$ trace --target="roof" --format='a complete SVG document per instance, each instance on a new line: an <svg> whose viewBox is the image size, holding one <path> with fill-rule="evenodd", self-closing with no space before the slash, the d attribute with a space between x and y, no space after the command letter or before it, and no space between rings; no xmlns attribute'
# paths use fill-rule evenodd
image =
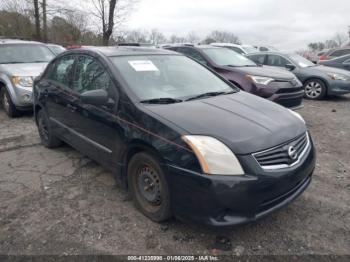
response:
<svg viewBox="0 0 350 262"><path fill-rule="evenodd" d="M80 51L88 50L97 52L101 53L106 56L111 57L116 56L120 56L141 55L162 55L177 54L178 56L178 53L171 51L163 49L150 48L140 47L115 46L105 47L107 46L102 46L100 47L84 47L79 49L75 49L71 52L78 51L82 52Z"/></svg>
<svg viewBox="0 0 350 262"><path fill-rule="evenodd" d="M33 41L20 40L16 39L0 39L0 45L3 44L44 44L44 43Z"/></svg>
<svg viewBox="0 0 350 262"><path fill-rule="evenodd" d="M210 45L201 45L185 44L175 44L177 45L165 46L164 47L164 48L169 49L176 47L188 47L192 48L190 47L201 49L205 49L209 48L214 49L221 48L216 46Z"/></svg>
<svg viewBox="0 0 350 262"><path fill-rule="evenodd" d="M284 55L288 56L292 54L292 53L277 51L258 51L256 52L255 52L247 54L248 56L251 55L260 55L258 54L262 55L263 53L263 55L270 54L280 55Z"/></svg>

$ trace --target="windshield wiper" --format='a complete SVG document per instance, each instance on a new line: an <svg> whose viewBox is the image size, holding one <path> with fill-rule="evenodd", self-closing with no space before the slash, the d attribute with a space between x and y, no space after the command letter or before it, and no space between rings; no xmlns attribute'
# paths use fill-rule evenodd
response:
<svg viewBox="0 0 350 262"><path fill-rule="evenodd" d="M223 91L219 92L209 92L198 95L195 96L187 99L184 101L189 101L198 99L202 98L211 97L222 95L232 94L236 92L234 91Z"/></svg>
<svg viewBox="0 0 350 262"><path fill-rule="evenodd" d="M184 101L180 99L168 98L164 97L166 98L157 98L145 100L140 101L141 103L150 104L166 104L179 103Z"/></svg>

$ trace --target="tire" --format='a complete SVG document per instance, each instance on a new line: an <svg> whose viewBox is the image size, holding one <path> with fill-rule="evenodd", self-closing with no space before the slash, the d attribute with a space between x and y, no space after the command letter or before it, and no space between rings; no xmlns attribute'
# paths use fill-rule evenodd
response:
<svg viewBox="0 0 350 262"><path fill-rule="evenodd" d="M16 107L13 103L9 94L6 88L4 87L2 87L0 92L1 102L2 107L7 115L12 118L19 116L19 112L16 108Z"/></svg>
<svg viewBox="0 0 350 262"><path fill-rule="evenodd" d="M304 85L305 93L304 97L311 100L320 100L324 98L327 92L327 90L326 86L324 82L318 79L311 79L307 81L306 81Z"/></svg>
<svg viewBox="0 0 350 262"><path fill-rule="evenodd" d="M48 118L44 110L40 110L37 114L37 122L38 130L41 141L41 142L44 146L48 148L52 148L59 147L62 143L62 141L55 136L52 131L52 129Z"/></svg>
<svg viewBox="0 0 350 262"><path fill-rule="evenodd" d="M171 210L169 189L166 177L161 167L157 158L150 154L145 152L141 152L133 156L129 162L127 175L129 188L135 207L143 213L147 217L156 222L162 222L168 220L171 216Z"/></svg>

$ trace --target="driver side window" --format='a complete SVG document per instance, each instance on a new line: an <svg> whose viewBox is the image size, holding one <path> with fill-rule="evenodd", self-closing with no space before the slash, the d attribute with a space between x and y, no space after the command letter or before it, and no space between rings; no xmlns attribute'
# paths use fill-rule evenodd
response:
<svg viewBox="0 0 350 262"><path fill-rule="evenodd" d="M72 89L76 92L80 94L88 91L100 89L104 89L108 93L112 92L112 88L113 88L111 79L108 73L99 61L92 57L88 56L82 56L84 55L78 57L76 63L75 74L73 83L73 87Z"/></svg>

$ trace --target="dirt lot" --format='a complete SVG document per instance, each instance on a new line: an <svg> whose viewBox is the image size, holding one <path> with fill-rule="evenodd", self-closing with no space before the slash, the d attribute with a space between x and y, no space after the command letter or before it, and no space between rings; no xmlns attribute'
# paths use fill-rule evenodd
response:
<svg viewBox="0 0 350 262"><path fill-rule="evenodd" d="M222 253L229 254L350 254L350 193L350 96L332 98L319 102L306 101L305 106L300 112L306 120L316 143L318 155L318 162L312 184L304 194L288 207L256 223L229 229L215 229L186 224L175 220L160 225L152 222L135 210L123 191L116 186L111 174L95 163L68 146L55 150L49 150L40 145L36 129L30 114L16 119L8 119L0 109L0 254L201 254Z"/></svg>

